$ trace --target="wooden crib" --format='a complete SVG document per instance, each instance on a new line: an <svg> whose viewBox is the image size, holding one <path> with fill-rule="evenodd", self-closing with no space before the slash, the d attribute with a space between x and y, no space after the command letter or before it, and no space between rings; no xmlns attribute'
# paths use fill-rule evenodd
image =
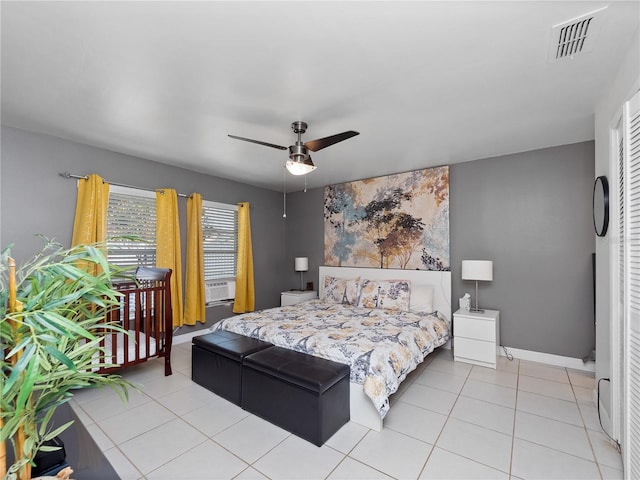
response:
<svg viewBox="0 0 640 480"><path fill-rule="evenodd" d="M123 295L120 299L120 306L114 308L108 313L106 321L118 325L129 332L129 336L123 333L107 333L100 344L106 351L105 362L116 366L102 369L98 372L107 372L146 362L148 359L160 357L164 358L165 376L171 375L171 352L173 324L171 302L171 269L139 267L136 272L136 282L116 283L113 287Z"/></svg>

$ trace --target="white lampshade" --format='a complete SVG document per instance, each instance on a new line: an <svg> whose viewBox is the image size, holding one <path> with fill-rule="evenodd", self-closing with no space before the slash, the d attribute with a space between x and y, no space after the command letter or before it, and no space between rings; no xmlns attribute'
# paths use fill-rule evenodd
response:
<svg viewBox="0 0 640 480"><path fill-rule="evenodd" d="M493 261L475 260L462 260L462 271L461 278L464 280L489 281L493 280Z"/></svg>
<svg viewBox="0 0 640 480"><path fill-rule="evenodd" d="M308 258L306 257L296 257L295 260L295 271L308 271Z"/></svg>

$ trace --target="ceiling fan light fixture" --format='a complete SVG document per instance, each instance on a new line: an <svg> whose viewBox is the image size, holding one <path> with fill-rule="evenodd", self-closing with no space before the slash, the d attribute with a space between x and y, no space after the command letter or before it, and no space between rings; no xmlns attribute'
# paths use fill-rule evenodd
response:
<svg viewBox="0 0 640 480"><path fill-rule="evenodd" d="M316 167L313 163L310 156L308 154L307 148L301 144L297 143L289 147L290 156L288 157L291 159L286 162L286 169L293 175L305 175L316 169Z"/></svg>
<svg viewBox="0 0 640 480"><path fill-rule="evenodd" d="M305 159L299 157L295 158L291 155L289 160L286 163L286 169L293 175L304 175L309 173L318 168L314 165L309 156Z"/></svg>

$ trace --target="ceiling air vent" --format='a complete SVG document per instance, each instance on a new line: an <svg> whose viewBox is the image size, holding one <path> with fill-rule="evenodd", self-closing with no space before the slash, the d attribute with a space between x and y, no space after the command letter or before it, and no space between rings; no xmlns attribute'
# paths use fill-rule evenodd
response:
<svg viewBox="0 0 640 480"><path fill-rule="evenodd" d="M602 24L605 11L607 7L603 8L553 26L551 30L551 41L549 51L549 61L556 61L565 58L572 58L579 54L585 53L593 49L594 43Z"/></svg>

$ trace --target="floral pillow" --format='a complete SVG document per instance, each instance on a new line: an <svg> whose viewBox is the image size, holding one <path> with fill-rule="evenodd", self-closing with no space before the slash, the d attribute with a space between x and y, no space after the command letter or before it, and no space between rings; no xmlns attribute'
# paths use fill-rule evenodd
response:
<svg viewBox="0 0 640 480"><path fill-rule="evenodd" d="M358 302L358 307L371 308L382 308L386 309L407 311L409 310L411 289L409 280L391 280L387 281L379 280L377 281L364 279L361 283L360 288L360 294Z"/></svg>
<svg viewBox="0 0 640 480"><path fill-rule="evenodd" d="M326 302L353 305L357 305L358 291L360 277L357 277L349 279L332 277L333 276L325 276L324 281L324 294Z"/></svg>

